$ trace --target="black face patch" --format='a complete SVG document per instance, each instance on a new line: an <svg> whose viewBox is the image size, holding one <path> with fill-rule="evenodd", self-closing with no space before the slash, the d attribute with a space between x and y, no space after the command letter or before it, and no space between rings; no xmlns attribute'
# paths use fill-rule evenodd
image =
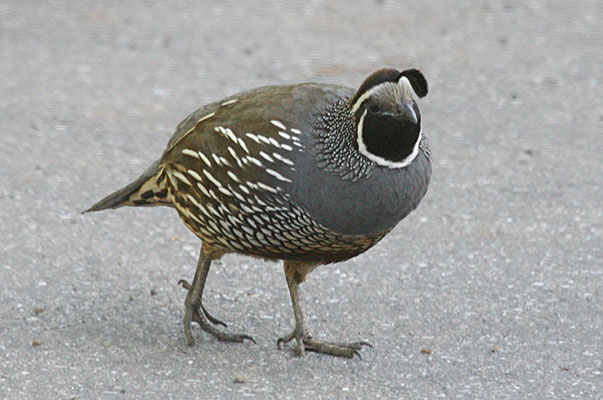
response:
<svg viewBox="0 0 603 400"><path fill-rule="evenodd" d="M405 119L396 118L393 116L367 112L363 121L362 132L362 139L369 153L392 162L400 162L411 155L420 135L420 123L415 123Z"/></svg>

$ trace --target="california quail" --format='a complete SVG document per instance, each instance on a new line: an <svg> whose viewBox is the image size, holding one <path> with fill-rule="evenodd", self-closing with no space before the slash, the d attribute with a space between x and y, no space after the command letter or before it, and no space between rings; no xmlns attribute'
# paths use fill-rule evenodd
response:
<svg viewBox="0 0 603 400"><path fill-rule="evenodd" d="M346 260L366 251L380 240L417 206L426 193L431 173L429 145L422 133L419 109L413 97L424 97L429 89L424 76L416 69L404 70L382 69L370 75L357 91L341 86L311 83L265 87L241 93L198 109L179 124L160 159L151 165L138 179L92 206L86 212L126 206L144 206L163 205L175 207L186 226L203 241L193 283L181 282L188 291L185 303L184 329L188 345L194 345L190 322L196 321L203 330L224 341L241 342L251 336L225 333L214 326L223 323L210 315L202 305L202 294L211 262L228 253L239 253L274 260L284 260L284 268L295 315L295 330L278 340L279 345L296 338L298 355L307 350L352 358L367 342L337 343L319 341L310 335L303 310L299 285L317 265Z"/></svg>

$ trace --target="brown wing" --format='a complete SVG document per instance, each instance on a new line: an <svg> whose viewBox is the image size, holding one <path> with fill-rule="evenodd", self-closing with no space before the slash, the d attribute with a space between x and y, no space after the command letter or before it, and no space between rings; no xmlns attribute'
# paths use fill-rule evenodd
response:
<svg viewBox="0 0 603 400"><path fill-rule="evenodd" d="M260 90L205 107L193 114L181 124L160 161L162 170L160 178L165 180L170 201L174 204L187 226L208 244L239 252L275 259L300 259L327 262L349 258L367 249L382 237L368 238L345 237L331 232L318 224L300 207L293 202L285 189L294 180L296 156L305 149L298 129L288 127L290 122L276 119L279 110L272 107L269 112L263 105L264 92ZM286 95L287 87L282 87L276 94L283 96L283 108L291 97ZM276 96L272 89L271 96Z"/></svg>

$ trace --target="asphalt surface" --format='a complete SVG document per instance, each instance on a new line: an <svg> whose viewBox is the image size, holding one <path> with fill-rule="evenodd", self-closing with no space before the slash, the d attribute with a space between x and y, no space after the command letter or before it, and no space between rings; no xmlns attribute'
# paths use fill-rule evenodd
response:
<svg viewBox="0 0 603 400"><path fill-rule="evenodd" d="M3 0L0 6L0 399L55 398L65 399L206 398L603 399L603 390L603 32L603 7L600 0L531 2L515 1L413 2L405 5L390 1L223 2L71 1L31 2ZM223 344L195 328L196 347L187 347L182 330L184 292L175 282L192 277L200 243L169 209L128 209L83 216L78 212L133 179L158 157L177 123L199 106L245 89L270 84L316 81L358 86L371 71L384 66L422 69L430 83L430 94L420 102L425 132L431 140L434 157L432 184L421 206L376 247L349 262L318 268L306 282L307 308L315 336L335 340L368 340L375 347L350 360L312 354L297 359L290 345L279 351L275 340L293 327L293 315L281 265L238 256L227 256L211 270L204 304L233 330L253 334L258 344Z"/></svg>

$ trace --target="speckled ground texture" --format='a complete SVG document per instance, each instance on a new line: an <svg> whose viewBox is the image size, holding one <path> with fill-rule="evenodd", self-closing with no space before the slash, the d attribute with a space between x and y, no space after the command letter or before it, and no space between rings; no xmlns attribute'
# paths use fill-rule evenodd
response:
<svg viewBox="0 0 603 400"><path fill-rule="evenodd" d="M28 2L7 0L0 2L0 337L0 399L245 398L311 399L331 398L478 399L603 399L603 74L603 4L599 1L506 1L416 2L406 5L391 1L305 2L67 1ZM184 290L175 284L182 278L192 279L200 243L168 208L126 209L84 216L78 212L133 179L160 155L176 124L197 107L245 89L266 85L310 81L338 83L357 87L370 72L384 66L421 69L429 79L431 92L421 103L425 131L432 143L434 157L432 187L420 207L375 248L349 262L318 268L305 283L310 321L316 335L328 339L367 340L375 346L351 360L311 354L299 360L289 345L279 352L275 340L293 327L293 315L281 265L233 255L224 257L211 271L204 304L234 330L253 334L258 344L224 344L196 329L197 346L187 347L182 330Z"/></svg>

